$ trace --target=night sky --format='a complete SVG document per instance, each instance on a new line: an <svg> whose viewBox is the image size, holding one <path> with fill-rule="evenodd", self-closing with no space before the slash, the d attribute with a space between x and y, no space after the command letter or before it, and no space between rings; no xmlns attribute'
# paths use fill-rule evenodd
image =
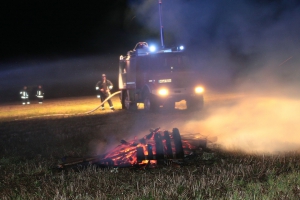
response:
<svg viewBox="0 0 300 200"><path fill-rule="evenodd" d="M1 35L0 42L0 84L1 100L12 99L19 100L18 91L25 85L34 87L40 84L44 86L46 94L49 98L69 96L78 96L94 94L94 86L100 77L101 73L107 73L117 88L118 57L125 54L134 47L137 42L144 41L160 45L159 28L158 0L102 0L82 3L71 1L13 1L0 4L0 14ZM295 0L232 0L228 1L218 0L162 0L163 22L165 34L165 46L185 45L191 56L194 66L202 72L207 83L217 87L226 83L241 83L241 80L254 80L254 82L264 82L265 76L272 77L273 82L287 83L291 85L297 85L300 78L299 65L300 30L300 2Z"/></svg>
<svg viewBox="0 0 300 200"><path fill-rule="evenodd" d="M17 3L9 3L3 7L4 11L1 18L2 35L1 42L1 59L7 59L14 58L19 56L24 57L56 55L66 55L98 53L107 53L107 49L112 49L111 46L118 45L124 35L127 31L124 25L125 16L129 9L127 1L115 0L117 1L92 1L85 4L81 4L69 1L21 1Z"/></svg>

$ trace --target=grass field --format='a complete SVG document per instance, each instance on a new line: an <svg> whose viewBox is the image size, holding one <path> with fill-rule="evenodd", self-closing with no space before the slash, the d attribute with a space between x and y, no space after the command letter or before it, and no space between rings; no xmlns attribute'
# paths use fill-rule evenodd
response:
<svg viewBox="0 0 300 200"><path fill-rule="evenodd" d="M57 170L56 166L64 155L77 157L100 154L117 145L122 138L126 140L136 136L143 136L149 133L149 129L163 122L165 127L175 127L178 120L183 120L196 113L188 113L181 109L171 112L146 113L141 110L131 112L120 110L119 99L114 97L113 101L117 110L112 113L107 106L105 111L98 110L89 114L84 114L99 106L99 101L93 97L47 100L42 106L35 103L24 106L13 103L0 106L0 199L300 199L300 153L292 152L269 155L248 154L238 151L227 152L214 147L213 152L206 152L197 156L185 165L176 164L164 165L152 168L129 168L105 169L89 166L84 169L77 169ZM196 114L200 116L205 115L205 110ZM182 105L176 105L179 109Z"/></svg>

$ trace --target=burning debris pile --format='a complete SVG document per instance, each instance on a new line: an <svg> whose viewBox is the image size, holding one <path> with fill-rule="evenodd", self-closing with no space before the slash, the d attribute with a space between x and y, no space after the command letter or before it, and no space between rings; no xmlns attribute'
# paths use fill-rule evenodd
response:
<svg viewBox="0 0 300 200"><path fill-rule="evenodd" d="M205 151L209 150L207 147L207 138L199 139L183 139L180 134L178 128L173 128L172 132L160 130L160 128L152 129L149 134L140 139L136 139L129 141L121 140L121 144L106 154L83 158L65 157L62 159L62 163L58 165L58 168L64 168L79 165L96 165L99 167L125 167L138 166L153 165L164 164L172 162L183 162L188 158L197 155L201 155Z"/></svg>

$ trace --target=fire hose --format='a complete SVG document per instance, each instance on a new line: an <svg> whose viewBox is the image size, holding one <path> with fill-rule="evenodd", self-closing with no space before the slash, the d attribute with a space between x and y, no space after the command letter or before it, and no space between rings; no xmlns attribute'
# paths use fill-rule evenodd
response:
<svg viewBox="0 0 300 200"><path fill-rule="evenodd" d="M120 91L113 93L114 94L108 93L111 95L107 97L99 106L92 110L84 113L82 114L88 114L93 112L100 108L102 105L110 99L117 94L118 94L122 91Z"/></svg>
<svg viewBox="0 0 300 200"><path fill-rule="evenodd" d="M81 113L69 114L58 114L44 115L38 116L28 117L25 119L32 118L41 117L56 116L63 116L67 115L69 116L74 115L78 115L89 114L97 110L98 109L106 102L114 96L122 92L120 91L118 91L114 93L109 95L102 103L101 101L101 104L94 109L86 112Z"/></svg>

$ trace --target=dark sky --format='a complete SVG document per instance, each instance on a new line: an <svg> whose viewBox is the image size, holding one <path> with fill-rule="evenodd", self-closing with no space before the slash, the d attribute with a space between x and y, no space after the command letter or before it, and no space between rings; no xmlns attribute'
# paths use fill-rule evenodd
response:
<svg viewBox="0 0 300 200"><path fill-rule="evenodd" d="M1 61L20 56L26 57L53 54L100 53L105 54L117 49L126 49L129 45L133 46L140 39L159 40L158 0L117 0L111 1L104 0L100 1L90 1L86 3L80 3L69 1L9 1L1 4ZM233 54L250 54L260 50L269 50L266 46L281 45L280 40L286 44L294 43L299 44L299 1L293 0L286 1L282 0L267 0L263 1L253 0L235 0L225 1L217 0L213 1L205 0L163 0L163 22L165 31L166 45L178 45L173 43L180 43L191 46L200 47L206 51L216 48L223 48L227 51L230 47Z"/></svg>
<svg viewBox="0 0 300 200"><path fill-rule="evenodd" d="M126 22L131 16L134 17L129 2L122 0L109 1L108 0L92 1L84 3L79 3L76 1L17 1L1 3L0 9L0 25L1 29L0 46L0 90L1 94L0 101L14 93L17 99L17 91L25 85L27 85L33 88L40 84L44 85L47 96L60 96L94 94L94 85L100 77L101 73L113 74L111 78L117 86L116 80L117 74L113 73L118 70L118 59L120 54L124 54L133 47L138 40L133 39L142 29L139 22L135 21L128 26ZM72 88L77 88L77 92L72 91Z"/></svg>
<svg viewBox="0 0 300 200"><path fill-rule="evenodd" d="M118 44L126 31L124 27L124 20L129 8L126 1L121 0L110 1L106 0L100 1L90 1L87 3L77 3L73 1L14 1L6 3L1 6L1 28L2 32L1 43L1 59L7 59L19 56L28 56L26 57L54 54L74 54L82 53L87 54L91 52L95 52L106 53L107 49Z"/></svg>
<svg viewBox="0 0 300 200"><path fill-rule="evenodd" d="M159 34L158 0L100 0L81 3L74 1L8 1L0 5L0 24L1 28L0 49L0 91L10 87L21 88L23 84L32 85L42 84L51 88L61 88L78 84L82 87L82 94L88 88L92 88L102 72L111 73L111 78L116 84L118 57L134 47L137 42L144 41L160 45ZM194 57L194 65L199 68L214 82L222 82L247 76L261 70L275 72L280 75L284 74L285 79L300 79L299 69L300 23L300 4L298 0L231 0L227 1L219 0L162 0L163 22L165 34L165 46L172 46L183 44ZM283 66L279 64L289 59Z"/></svg>

